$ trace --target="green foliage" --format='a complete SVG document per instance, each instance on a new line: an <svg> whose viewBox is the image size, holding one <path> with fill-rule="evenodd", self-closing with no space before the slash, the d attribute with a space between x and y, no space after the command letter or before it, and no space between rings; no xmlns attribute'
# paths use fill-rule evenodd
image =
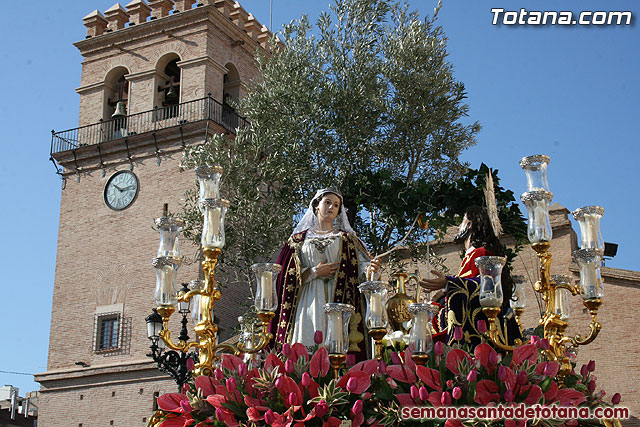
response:
<svg viewBox="0 0 640 427"><path fill-rule="evenodd" d="M224 166L222 192L231 202L227 224L227 244L220 263L222 270L236 274L238 281L249 281L248 266L276 252L290 234L296 215L303 211L317 188L336 187L342 190L352 225L373 254L380 254L397 244L420 212L428 212L432 228L441 233L469 203L483 204L476 186L482 179L483 168L478 171L469 170L457 159L462 151L475 144L480 125L466 119L468 109L464 85L453 77L453 66L447 61L446 38L435 17L423 20L398 2L390 0L336 0L329 12L321 15L314 30L306 15L283 29L284 47L256 55L263 80L254 83L237 108L251 121L251 129L239 130L235 140L219 134L203 145L186 150L185 167L206 163ZM520 231L520 214L510 191L499 190L500 215L506 232ZM200 221L193 192L186 199L187 236L197 241ZM419 244L425 240L425 232L419 230L407 240L411 258L417 259L425 255Z"/></svg>

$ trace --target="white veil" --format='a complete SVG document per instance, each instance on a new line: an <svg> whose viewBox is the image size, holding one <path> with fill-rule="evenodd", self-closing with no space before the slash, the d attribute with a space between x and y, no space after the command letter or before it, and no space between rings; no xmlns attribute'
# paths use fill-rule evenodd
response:
<svg viewBox="0 0 640 427"><path fill-rule="evenodd" d="M292 235L299 233L305 230L313 228L318 225L318 221L313 206L314 201L321 199L323 195L329 193L337 195L340 199L341 202L340 211L334 222L334 227L338 229L344 230L355 235L355 232L351 226L346 213L346 209L344 206L343 197L337 190L325 188L318 190L309 205L304 215L293 231Z"/></svg>

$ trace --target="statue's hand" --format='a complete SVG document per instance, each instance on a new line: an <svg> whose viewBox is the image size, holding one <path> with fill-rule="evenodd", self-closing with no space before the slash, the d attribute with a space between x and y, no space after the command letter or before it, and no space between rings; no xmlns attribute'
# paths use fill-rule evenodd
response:
<svg viewBox="0 0 640 427"><path fill-rule="evenodd" d="M435 291L443 288L446 284L446 276L443 274L435 270L431 270L431 273L435 276L429 279L422 279L419 283L422 287L429 291Z"/></svg>
<svg viewBox="0 0 640 427"><path fill-rule="evenodd" d="M324 263L320 262L316 267L316 276L319 277L330 277L334 275L337 270L339 266L339 262L331 263Z"/></svg>
<svg viewBox="0 0 640 427"><path fill-rule="evenodd" d="M369 278L374 275L377 274L380 268L380 263L381 265L380 259L376 257L372 259L365 269L366 277Z"/></svg>

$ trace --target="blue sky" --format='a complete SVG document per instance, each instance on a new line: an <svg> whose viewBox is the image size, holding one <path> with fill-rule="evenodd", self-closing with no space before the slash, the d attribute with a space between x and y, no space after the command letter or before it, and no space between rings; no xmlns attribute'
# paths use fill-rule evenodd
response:
<svg viewBox="0 0 640 427"><path fill-rule="evenodd" d="M606 266L634 270L640 269L635 249L639 236L637 214L640 210L638 195L638 138L640 55L639 3L635 1L601 1L445 0L438 19L449 39L448 47L456 78L466 84L471 119L482 123L478 145L465 152L462 158L476 168L483 162L498 170L502 185L519 194L525 190L525 177L517 162L523 155L546 154L551 157L548 177L554 200L570 209L596 204L606 208L601 228L605 241L619 243L618 255ZM30 376L5 372L38 373L46 370L51 304L57 242L61 183L49 159L50 129L61 130L78 127L78 98L74 90L80 83L81 57L72 43L86 37L82 18L95 8L103 12L114 3L110 0L67 0L59 2L37 0L28 3L7 1L3 6L0 55L6 72L2 81L0 111L2 157L0 167L1 224L6 228L0 255L5 272L2 287L5 300L0 312L0 384L18 385L21 394L39 388ZM632 26L493 26L491 9L557 11L633 11ZM273 28L277 29L306 12L314 20L330 1L317 2L273 0ZM245 0L240 3L262 23L269 25L269 0ZM413 0L408 3L423 16L432 13L436 0Z"/></svg>

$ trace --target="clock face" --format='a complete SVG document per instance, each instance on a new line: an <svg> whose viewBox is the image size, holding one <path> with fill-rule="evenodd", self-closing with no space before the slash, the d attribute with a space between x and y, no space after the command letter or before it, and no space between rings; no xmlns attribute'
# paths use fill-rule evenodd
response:
<svg viewBox="0 0 640 427"><path fill-rule="evenodd" d="M129 171L119 171L110 177L105 187L104 194L104 199L107 206L114 210L123 210L132 204L137 195L139 187L138 179L134 173Z"/></svg>

